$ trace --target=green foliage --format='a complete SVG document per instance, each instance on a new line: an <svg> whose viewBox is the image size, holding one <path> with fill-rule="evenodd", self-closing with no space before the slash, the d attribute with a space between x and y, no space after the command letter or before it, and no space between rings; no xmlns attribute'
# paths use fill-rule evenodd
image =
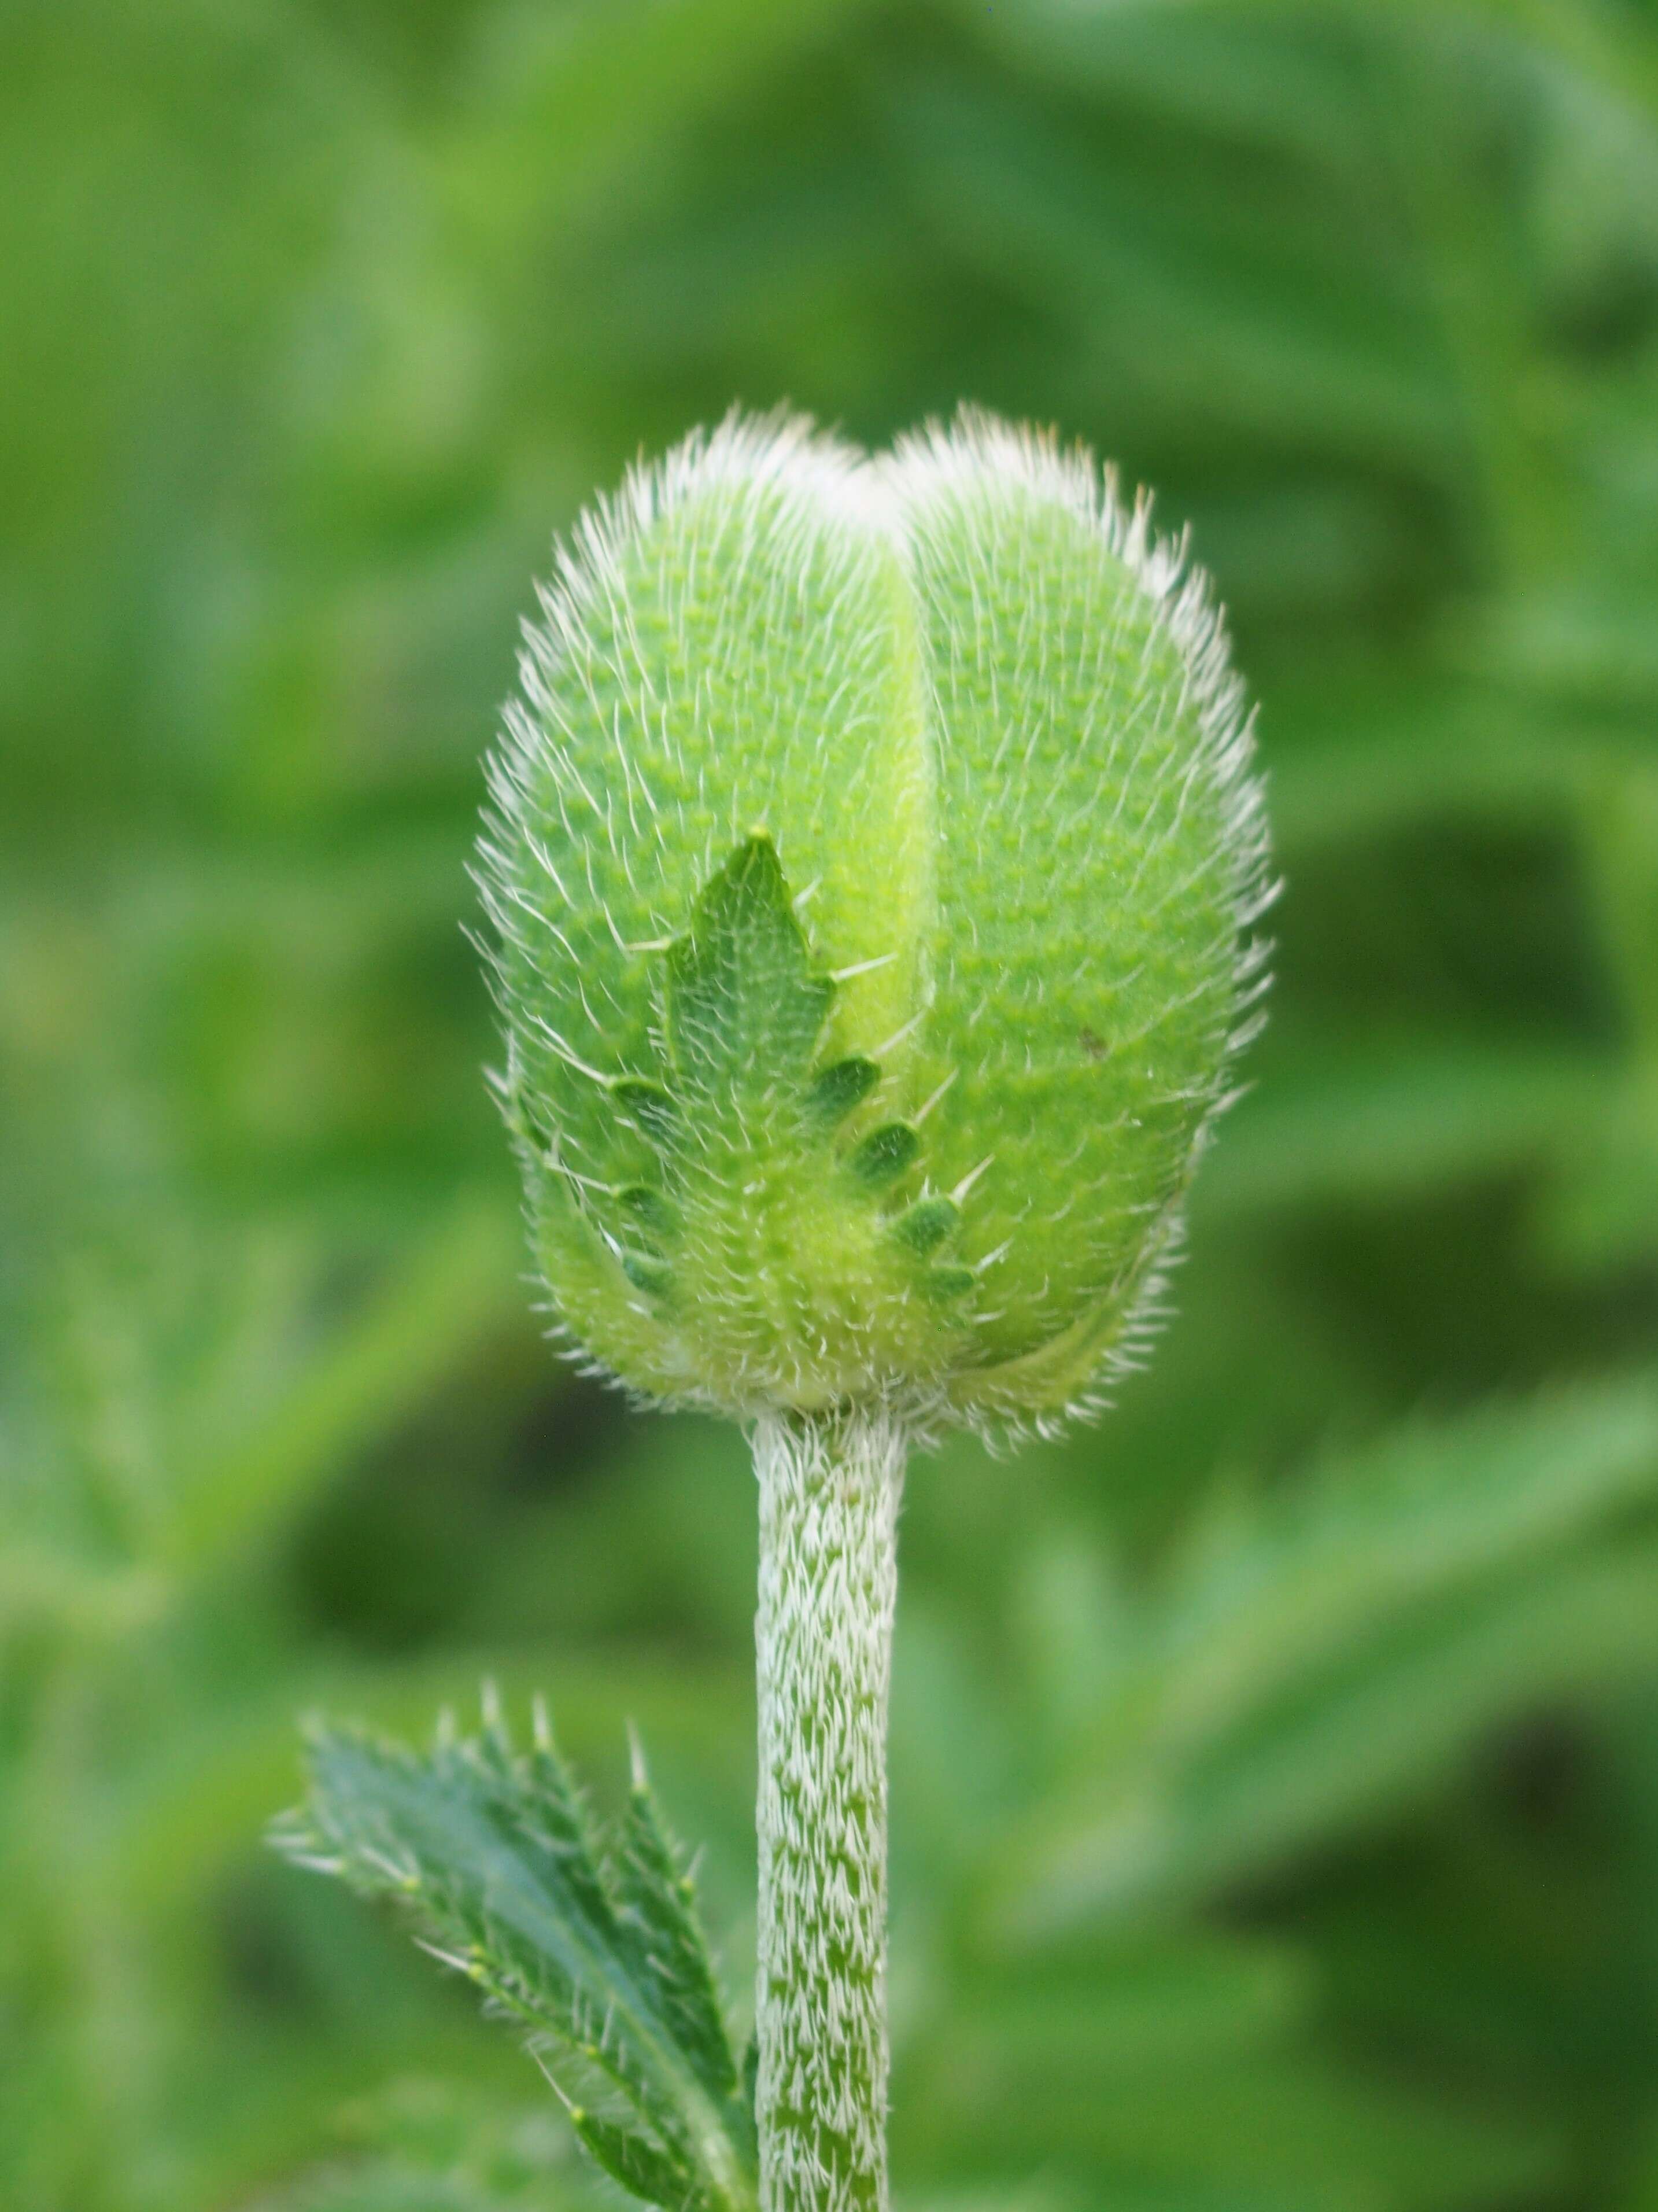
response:
<svg viewBox="0 0 1658 2212"><path fill-rule="evenodd" d="M1658 1498L1658 1389L1651 1381L1513 1407L1497 1406L1447 1425L1401 1429L1368 1451L1319 1465L1293 1494L1245 1508L1226 1500L1197 1525L1114 1650L1074 1654L1072 1694L1086 1700L1087 1726L1066 1754L1063 1781L1043 1804L1040 1826L1003 1873L1000 1909L1036 1926L1072 1924L1155 1893L1192 1893L1261 1869L1421 1788L1484 1726L1542 1687L1634 1674L1658 1657L1658 1552L1623 1526L1629 1510Z"/></svg>
<svg viewBox="0 0 1658 2212"><path fill-rule="evenodd" d="M580 1794L542 1723L531 1751L516 1756L497 1717L479 1738L442 1741L425 1758L363 1735L319 1730L310 1744L310 1796L277 1833L282 1849L301 1863L341 1876L365 1895L394 1898L412 1911L436 1956L469 1978L492 2004L525 2025L580 2140L601 2168L635 2197L676 2212L738 2212L756 2202L754 2125L749 2093L741 2087L690 1887L635 1754L634 1783L612 1855L602 1858Z"/></svg>
<svg viewBox="0 0 1658 2212"><path fill-rule="evenodd" d="M296 2183L255 2200L253 2212L588 2212L595 2195L583 2173L571 2170L580 2156L562 2115L515 2106L474 2091L416 2078L354 2105L342 2118L340 2153Z"/></svg>
<svg viewBox="0 0 1658 2212"><path fill-rule="evenodd" d="M925 2212L1090 2212L1101 2203L1263 2212L1650 2209L1658 2135L1658 1738L1648 1389L1658 1327L1653 606L1658 597L1658 25L1649 0L812 0L24 1L0 12L0 2201L23 2212L235 2212L325 2185L452 2204L589 2204L556 2103L454 1984L331 1885L270 1862L258 1838L294 1790L295 1714L346 1711L408 1739L492 1674L515 1711L544 1686L568 1752L618 1814L623 1724L641 1726L738 1989L747 1977L754 1491L738 1446L694 1419L640 1424L556 1366L524 1312L517 1194L478 1072L494 1048L462 918L481 751L512 678L513 611L592 489L728 407L792 402L872 447L966 395L1113 453L1215 577L1252 684L1283 873L1272 1020L1200 1177L1167 1338L1099 1431L999 1464L953 1443L908 1483L893 1770L896 2188ZM435 2077L455 2115L428 2139L389 2108ZM823 1108L893 1119L853 1072Z"/></svg>
<svg viewBox="0 0 1658 2212"><path fill-rule="evenodd" d="M899 1655L895 1728L896 1892L929 1929L898 1929L936 1977L918 2029L901 2044L895 2087L896 2157L963 2172L1112 2173L1150 2201L1265 2188L1293 2202L1345 2203L1360 2174L1376 2201L1404 2205L1552 2188L1569 2155L1552 2113L1446 2100L1441 2081L1383 2077L1320 2040L1323 1975L1345 1972L1341 1940L1309 1952L1292 1940L1299 1916L1271 1902L1285 1867L1337 1867L1356 1836L1396 1832L1436 1800L1474 1747L1540 1695L1606 1692L1651 1678L1658 1578L1650 1533L1658 1470L1658 1398L1650 1382L1484 1412L1329 1459L1291 1495L1221 1498L1159 1577L1123 1587L1066 1532L1054 1531L1011 1597L1012 1679L991 1680L961 1633L932 1620ZM1552 1938L1559 1875L1454 1792L1436 1814L1453 1887L1432 1905L1418 1894L1390 1934L1399 1972L1442 1994L1446 2067L1487 2069L1502 2041L1572 2035L1582 1961ZM1490 1920L1497 1877L1509 1885L1497 1957L1466 1951L1447 1972L1441 1911ZM1223 1929L1202 1900L1246 1895L1266 1882L1265 1902ZM1388 1895L1381 1859L1352 1896L1360 1918ZM903 1878L906 1852L917 1855L936 1887L926 1899ZM1361 1986L1387 1987L1378 1960L1364 1952Z"/></svg>

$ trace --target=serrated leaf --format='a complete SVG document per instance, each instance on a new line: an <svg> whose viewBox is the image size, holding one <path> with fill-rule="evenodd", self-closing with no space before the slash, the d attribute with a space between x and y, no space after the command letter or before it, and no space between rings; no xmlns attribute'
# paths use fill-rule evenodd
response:
<svg viewBox="0 0 1658 2212"><path fill-rule="evenodd" d="M738 2076L706 1945L694 1909L694 1891L640 1764L620 1832L615 1872L623 1907L619 1923L624 1936L634 1941L641 1979L653 1991L659 2010L673 2026L677 2044L713 2097L723 2100L738 2099Z"/></svg>
<svg viewBox="0 0 1658 2212"><path fill-rule="evenodd" d="M310 1746L311 1794L275 1838L289 1856L339 1875L364 1894L396 1898L413 1911L430 1948L470 1978L490 2002L525 2024L582 2138L607 2172L646 2199L681 2212L746 2212L756 2201L752 2113L742 2094L702 1936L679 1870L676 1848L641 1784L613 1856L604 1854L572 1778L548 1740L519 1755L494 1724L477 1737L439 1744L425 1756L351 1730L321 1729Z"/></svg>

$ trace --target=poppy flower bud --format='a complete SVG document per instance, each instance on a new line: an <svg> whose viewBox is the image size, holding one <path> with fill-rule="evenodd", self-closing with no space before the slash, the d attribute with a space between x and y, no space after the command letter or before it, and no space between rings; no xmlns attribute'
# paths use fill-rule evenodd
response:
<svg viewBox="0 0 1658 2212"><path fill-rule="evenodd" d="M912 1427L1053 1420L1090 1402L1143 1336L1204 1137L1225 1100L1265 955L1249 931L1266 900L1266 832L1242 692L1206 584L1086 457L973 413L872 460L789 418L734 419L644 469L579 523L526 636L520 687L494 762L481 867L507 1054L498 1087L525 1172L536 1255L558 1322L589 1358L644 1395L738 1415L879 1404Z"/></svg>

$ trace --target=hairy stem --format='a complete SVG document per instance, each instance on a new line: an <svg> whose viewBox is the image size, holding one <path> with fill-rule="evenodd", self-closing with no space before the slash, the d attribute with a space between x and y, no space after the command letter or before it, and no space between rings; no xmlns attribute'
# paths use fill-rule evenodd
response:
<svg viewBox="0 0 1658 2212"><path fill-rule="evenodd" d="M886 1730L896 1577L896 1525L908 1442L902 1426L882 1412L845 1411L822 1416L765 1416L754 1431L761 1531L756 1634L759 1717L758 2115L762 2212L881 2212L886 2207Z"/></svg>

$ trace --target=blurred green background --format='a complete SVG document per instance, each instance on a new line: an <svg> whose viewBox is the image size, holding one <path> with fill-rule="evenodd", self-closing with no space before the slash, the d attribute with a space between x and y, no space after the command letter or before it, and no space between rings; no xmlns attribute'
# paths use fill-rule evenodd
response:
<svg viewBox="0 0 1658 2212"><path fill-rule="evenodd" d="M321 1707L420 1732L492 1674L517 1714L537 1686L607 1802L636 1719L676 1825L703 1843L702 1892L740 2011L751 1962L751 1484L739 1438L708 1423L640 1418L556 1362L530 1310L507 1151L482 1086L491 1021L463 924L479 767L550 535L632 458L741 402L791 400L872 442L964 396L1082 434L1147 482L1218 576L1257 695L1285 893L1271 1029L1200 1184L1173 1327L1104 1427L999 1463L956 1443L914 1471L906 1516L894 1755L895 2168L903 2204L989 2212L1658 2212L1658 7L1650 0L5 0L0 9L0 2203L18 2212L475 2212L593 2203L532 2068L394 1928L264 1850L264 1825L297 1790L296 1717Z"/></svg>

